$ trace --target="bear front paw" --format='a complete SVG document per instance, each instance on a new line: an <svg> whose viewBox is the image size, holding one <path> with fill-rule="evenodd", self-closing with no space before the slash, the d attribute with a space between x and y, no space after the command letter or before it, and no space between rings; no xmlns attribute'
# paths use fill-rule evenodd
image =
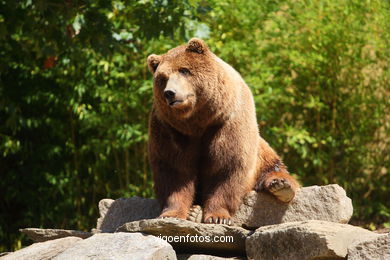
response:
<svg viewBox="0 0 390 260"><path fill-rule="evenodd" d="M221 211L216 211L207 213L207 211L204 215L204 220L203 222L207 224L225 224L230 226L233 225L230 214L225 210L219 210Z"/></svg>
<svg viewBox="0 0 390 260"><path fill-rule="evenodd" d="M289 202L294 198L295 194L295 190L289 180L284 178L274 178L266 182L265 187L265 188L280 200L284 202Z"/></svg>
<svg viewBox="0 0 390 260"><path fill-rule="evenodd" d="M186 219L188 213L181 210L164 210L158 218L171 218Z"/></svg>

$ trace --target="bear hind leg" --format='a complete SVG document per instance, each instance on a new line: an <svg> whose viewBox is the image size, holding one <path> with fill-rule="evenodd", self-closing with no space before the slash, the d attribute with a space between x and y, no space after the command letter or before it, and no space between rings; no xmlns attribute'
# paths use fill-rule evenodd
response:
<svg viewBox="0 0 390 260"><path fill-rule="evenodd" d="M283 202L290 202L295 196L296 192L299 187L299 185L293 177L287 173L282 171L274 171L267 173L262 182L262 187L258 187L256 190L264 189L274 195L278 199Z"/></svg>

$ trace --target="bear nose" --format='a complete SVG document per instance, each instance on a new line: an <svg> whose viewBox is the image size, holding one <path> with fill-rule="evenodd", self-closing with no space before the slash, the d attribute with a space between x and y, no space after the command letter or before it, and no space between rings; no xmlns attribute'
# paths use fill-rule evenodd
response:
<svg viewBox="0 0 390 260"><path fill-rule="evenodd" d="M176 94L174 90L168 90L170 89L164 91L164 96L168 101L169 99L169 101L174 99L175 98L175 94Z"/></svg>

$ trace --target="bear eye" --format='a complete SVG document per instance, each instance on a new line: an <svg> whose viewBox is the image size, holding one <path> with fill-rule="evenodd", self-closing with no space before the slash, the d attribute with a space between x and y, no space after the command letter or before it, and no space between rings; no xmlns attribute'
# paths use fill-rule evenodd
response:
<svg viewBox="0 0 390 260"><path fill-rule="evenodd" d="M180 67L179 72L184 75L189 75L190 73L190 71L186 68L181 68Z"/></svg>

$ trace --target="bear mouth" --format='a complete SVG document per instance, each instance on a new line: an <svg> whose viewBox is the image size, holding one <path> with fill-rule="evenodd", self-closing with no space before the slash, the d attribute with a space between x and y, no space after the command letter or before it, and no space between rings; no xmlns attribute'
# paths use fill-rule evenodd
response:
<svg viewBox="0 0 390 260"><path fill-rule="evenodd" d="M169 106L176 106L181 104L182 102L183 104L183 100L176 100L169 102Z"/></svg>

